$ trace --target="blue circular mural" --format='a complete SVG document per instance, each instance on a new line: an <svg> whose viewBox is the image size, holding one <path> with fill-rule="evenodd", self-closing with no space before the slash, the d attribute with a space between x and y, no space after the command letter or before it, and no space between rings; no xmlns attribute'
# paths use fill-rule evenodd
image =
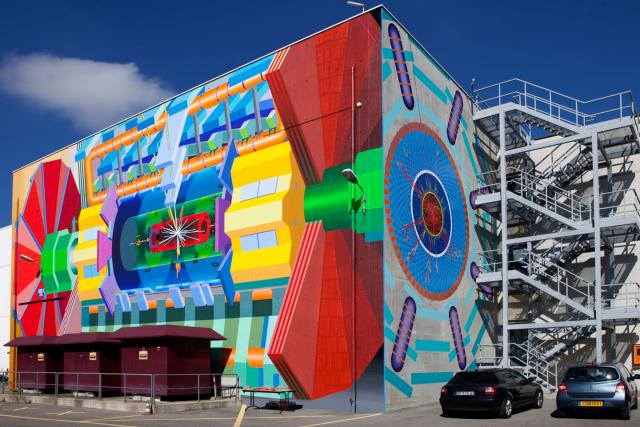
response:
<svg viewBox="0 0 640 427"><path fill-rule="evenodd" d="M385 170L385 215L393 250L408 280L416 290L429 299L442 300L450 296L457 288L465 270L469 246L468 214L461 181L450 153L440 137L431 129L421 123L409 123L399 130L392 142L388 152Z"/></svg>

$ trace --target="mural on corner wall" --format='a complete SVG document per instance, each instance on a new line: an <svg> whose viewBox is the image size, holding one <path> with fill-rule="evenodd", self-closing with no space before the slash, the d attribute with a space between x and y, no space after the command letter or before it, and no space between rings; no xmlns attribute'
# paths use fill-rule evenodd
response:
<svg viewBox="0 0 640 427"><path fill-rule="evenodd" d="M459 370L474 369L476 355L487 334L487 325L481 313L491 309L488 296L478 290L472 275L472 265L481 242L477 231L477 215L467 201L472 191L474 176L481 171L474 144L476 138L469 98L429 54L395 22L384 10L381 27L382 65L385 237L384 252L384 370L386 409L391 410L437 400L441 386Z"/></svg>
<svg viewBox="0 0 640 427"><path fill-rule="evenodd" d="M383 344L383 300L382 241L384 236L380 34L379 16L365 14L254 62L215 81L209 82L103 131L14 174L15 274L12 306L15 336L58 335L74 332L112 331L124 326L167 324L212 327L228 339L214 343L213 360L218 372L239 374L242 386L292 386L298 398L316 399L351 387L353 364L359 378ZM351 85L363 106L358 110L355 152L351 153ZM340 172L353 167L362 188L356 189ZM464 238L454 238L450 246L465 256ZM443 185L435 176L425 174L423 186ZM460 204L457 193L449 193L452 208ZM351 295L354 282L357 310L353 315ZM441 222L443 240L450 224L450 218ZM451 171L442 181L446 186L456 175ZM350 261L353 250L359 251L356 266ZM357 339L357 355L353 355L353 339ZM443 243L426 242L436 250ZM352 64L358 69L352 82Z"/></svg>

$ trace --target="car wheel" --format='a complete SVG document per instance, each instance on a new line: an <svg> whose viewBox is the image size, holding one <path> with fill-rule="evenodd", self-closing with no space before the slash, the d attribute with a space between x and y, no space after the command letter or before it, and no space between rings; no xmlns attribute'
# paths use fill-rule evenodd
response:
<svg viewBox="0 0 640 427"><path fill-rule="evenodd" d="M511 397L507 396L502 402L499 412L499 417L502 418L507 419L511 417L513 410L513 402Z"/></svg>
<svg viewBox="0 0 640 427"><path fill-rule="evenodd" d="M442 415L445 417L451 417L453 416L453 412L449 410L444 410L443 408L442 413Z"/></svg>
<svg viewBox="0 0 640 427"><path fill-rule="evenodd" d="M534 407L538 409L543 408L544 398L542 391L540 390L539 389L536 393L534 401Z"/></svg>
<svg viewBox="0 0 640 427"><path fill-rule="evenodd" d="M623 420L630 420L630 402L628 402L625 409L624 410L620 412L620 419Z"/></svg>

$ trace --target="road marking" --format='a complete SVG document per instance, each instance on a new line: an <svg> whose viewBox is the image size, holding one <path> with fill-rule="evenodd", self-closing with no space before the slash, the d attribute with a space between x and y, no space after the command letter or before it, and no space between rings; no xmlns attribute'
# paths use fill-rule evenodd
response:
<svg viewBox="0 0 640 427"><path fill-rule="evenodd" d="M359 420L373 417L378 416L383 414L381 413L373 413L375 414L370 414L363 416L354 417L340 420L336 420L319 423L306 425L300 427L312 427L324 425L341 423Z"/></svg>
<svg viewBox="0 0 640 427"><path fill-rule="evenodd" d="M239 411L235 422L233 427L240 427L243 420L244 415L246 411L247 407L245 404L241 405L241 406Z"/></svg>
<svg viewBox="0 0 640 427"><path fill-rule="evenodd" d="M149 417L149 415L141 415L137 414L135 415L126 415L107 417L103 417L91 419L83 420L84 421L89 422L107 420L113 420L125 418L140 417Z"/></svg>
<svg viewBox="0 0 640 427"><path fill-rule="evenodd" d="M20 407L22 408L12 409L10 410L16 412L19 411L29 409L29 407Z"/></svg>
<svg viewBox="0 0 640 427"><path fill-rule="evenodd" d="M47 413L47 415L56 415L60 416L70 414L80 414L84 412L78 411L63 411L65 412L55 413Z"/></svg>
<svg viewBox="0 0 640 427"><path fill-rule="evenodd" d="M171 418L154 418L153 416L145 415L135 415L130 417L134 417L135 416L146 417L142 419L129 420L136 423L140 422L144 422L167 421L198 421L221 420L233 420L236 418L230 417L205 417L185 418L181 417ZM113 422L118 422L120 419L114 419ZM100 419L96 419L97 421L102 420ZM95 421L93 420L86 420L89 421ZM121 418L125 418L124 416Z"/></svg>
<svg viewBox="0 0 640 427"><path fill-rule="evenodd" d="M0 413L0 417L19 419L35 420L44 421L48 421L63 422L69 424L69 423L76 424L95 425L115 427L136 427L134 426L130 426L122 424L114 424L95 422L85 421L67 420L63 420L50 418L15 415L4 414Z"/></svg>

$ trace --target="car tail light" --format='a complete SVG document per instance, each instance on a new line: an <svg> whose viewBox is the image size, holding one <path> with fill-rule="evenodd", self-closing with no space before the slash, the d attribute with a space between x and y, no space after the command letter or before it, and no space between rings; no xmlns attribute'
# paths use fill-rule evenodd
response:
<svg viewBox="0 0 640 427"><path fill-rule="evenodd" d="M486 386L484 390L484 395L494 396L497 394L497 390L496 387L492 386Z"/></svg>
<svg viewBox="0 0 640 427"><path fill-rule="evenodd" d="M567 393L567 387L565 383L563 382L559 385L558 389L558 393Z"/></svg>
<svg viewBox="0 0 640 427"><path fill-rule="evenodd" d="M448 390L446 386L443 386L441 389L441 393L440 391L441 396L445 396L448 395Z"/></svg>
<svg viewBox="0 0 640 427"><path fill-rule="evenodd" d="M625 393L626 391L624 382L620 382L616 385L615 392L616 393Z"/></svg>

